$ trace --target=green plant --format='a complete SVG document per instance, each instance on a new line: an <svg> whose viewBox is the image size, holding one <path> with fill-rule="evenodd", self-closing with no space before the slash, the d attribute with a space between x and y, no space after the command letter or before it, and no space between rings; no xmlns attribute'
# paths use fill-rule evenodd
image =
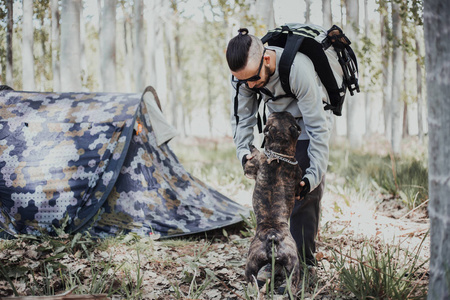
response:
<svg viewBox="0 0 450 300"><path fill-rule="evenodd" d="M353 293L357 299L405 299L422 298L426 296L426 285L420 283L421 276L423 276L423 266L427 261L420 261L420 253L425 237L419 246L412 252L403 249L398 245L391 249L389 246L384 246L383 251L376 250L374 247L366 243L359 251L356 258L352 258L352 252L345 254L337 250L333 249L334 263L339 272L339 277L341 285L344 290Z"/></svg>
<svg viewBox="0 0 450 300"><path fill-rule="evenodd" d="M241 216L241 217L245 224L246 230L246 231L241 230L240 233L245 237L250 237L254 235L254 232L256 228L257 223L256 218L256 216L253 210L251 210L248 218L242 215Z"/></svg>
<svg viewBox="0 0 450 300"><path fill-rule="evenodd" d="M11 287L15 296L19 296L19 295L12 281L11 280L7 270L4 268L2 264L0 264L0 275L2 275L9 284Z"/></svg>
<svg viewBox="0 0 450 300"><path fill-rule="evenodd" d="M135 277L129 269L125 270L125 279L122 283L120 292L128 299L141 299L142 293L142 286L143 282L144 274L141 270L141 261L138 249L136 249L137 259L137 263L135 269Z"/></svg>

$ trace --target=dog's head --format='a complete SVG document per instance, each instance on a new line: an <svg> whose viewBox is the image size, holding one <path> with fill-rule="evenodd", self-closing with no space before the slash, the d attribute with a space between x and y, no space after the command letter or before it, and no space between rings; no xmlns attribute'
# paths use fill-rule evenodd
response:
<svg viewBox="0 0 450 300"><path fill-rule="evenodd" d="M264 129L264 133L265 145L271 149L275 151L275 149L282 150L286 150L290 149L295 151L296 142L301 132L301 130L292 114L288 112L273 112L269 117L266 125Z"/></svg>

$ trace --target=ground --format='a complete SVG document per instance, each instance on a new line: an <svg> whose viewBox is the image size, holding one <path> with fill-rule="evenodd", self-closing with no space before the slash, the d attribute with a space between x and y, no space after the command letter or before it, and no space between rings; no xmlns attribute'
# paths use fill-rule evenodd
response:
<svg viewBox="0 0 450 300"><path fill-rule="evenodd" d="M9 274L10 283L0 273L0 296L14 295L12 284L20 295L43 295L56 294L72 288L74 293L110 293L116 299L238 299L271 299L270 289L259 291L244 281L244 272L247 253L254 228L243 222L234 226L185 238L169 239L159 239L157 235L144 238L128 235L102 241L97 241L84 236L69 237L63 234L57 238L40 240L33 237L24 237L16 241L0 241L0 271ZM305 284L299 297L305 299L351 299L364 298L355 294L345 286L345 279L371 285L368 289L375 289L377 281L364 273L362 279L345 271L367 268L379 275L397 271L389 275L398 287L406 282L412 286L405 297L401 296L393 299L425 298L428 280L429 238L428 234L429 222L425 204L410 211L399 199L386 197L377 193L367 192L363 195L341 187L343 179L330 172L327 176L327 187L322 202L321 226L317 241L316 257L319 263L309 284ZM238 186L232 181L228 184L213 183L220 192L232 194L234 200L249 207L251 202L251 181ZM272 299L284 299L282 295ZM387 262L388 268L380 262ZM376 265L370 258L375 257Z"/></svg>

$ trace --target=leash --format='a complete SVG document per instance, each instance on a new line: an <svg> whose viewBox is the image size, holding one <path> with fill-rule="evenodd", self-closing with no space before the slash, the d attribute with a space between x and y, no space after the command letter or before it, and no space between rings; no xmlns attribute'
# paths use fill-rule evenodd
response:
<svg viewBox="0 0 450 300"><path fill-rule="evenodd" d="M270 164L273 160L277 160L278 164L280 159L281 160L288 163L292 165L297 165L298 163L295 159L295 157L294 156L290 156L279 153L273 151L268 149L264 149L264 154L267 156L268 160L268 164Z"/></svg>

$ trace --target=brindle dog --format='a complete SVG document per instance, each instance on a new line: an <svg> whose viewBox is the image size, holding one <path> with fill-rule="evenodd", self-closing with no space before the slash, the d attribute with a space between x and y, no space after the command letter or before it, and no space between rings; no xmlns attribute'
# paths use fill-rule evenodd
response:
<svg viewBox="0 0 450 300"><path fill-rule="evenodd" d="M295 159L296 143L301 131L293 116L287 112L277 112L270 115L264 130L265 150L261 153L252 145L252 152L253 158L245 164L244 172L247 177L256 179L252 202L257 221L256 234L251 243L248 255L245 276L247 281L252 282L261 268L272 261L272 245L274 246L275 260L278 281L284 279L292 274L292 291L296 292L300 277L300 270L296 244L290 232L288 223L296 198L300 193L301 170Z"/></svg>

